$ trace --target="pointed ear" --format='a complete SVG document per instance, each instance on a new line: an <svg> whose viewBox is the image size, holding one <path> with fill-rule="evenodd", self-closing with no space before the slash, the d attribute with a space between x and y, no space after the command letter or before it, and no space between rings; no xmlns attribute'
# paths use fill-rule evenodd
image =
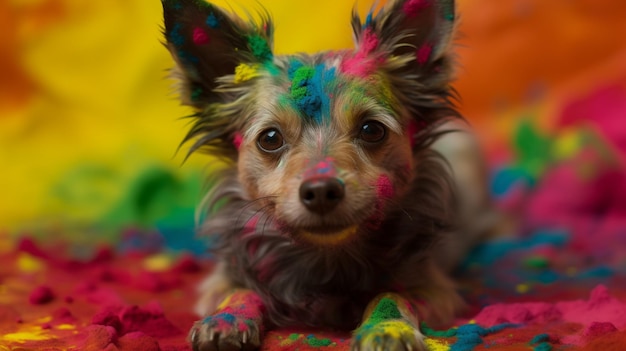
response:
<svg viewBox="0 0 626 351"><path fill-rule="evenodd" d="M370 13L363 24L356 14L352 22L358 51L368 50L370 55L375 55L384 63L382 67L386 70L400 91L405 97L402 102L415 112L421 109L420 101L427 105L431 105L440 98L447 100L452 94L449 84L453 74L453 57L450 51L456 26L455 0L391 0L376 14Z"/></svg>
<svg viewBox="0 0 626 351"><path fill-rule="evenodd" d="M219 77L234 74L237 66L243 63L250 64L261 63L272 59L272 37L273 29L269 16L263 16L260 26L251 21L245 22L235 15L226 12L218 7L203 0L162 0L164 15L164 32L167 46L175 60L182 83L181 92L183 102L198 108L204 108L207 104L217 101L218 97L214 90L219 86Z"/></svg>

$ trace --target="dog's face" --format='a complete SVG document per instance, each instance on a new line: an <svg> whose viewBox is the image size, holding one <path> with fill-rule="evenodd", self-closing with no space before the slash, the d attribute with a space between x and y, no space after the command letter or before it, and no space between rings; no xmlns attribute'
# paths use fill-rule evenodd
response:
<svg viewBox="0 0 626 351"><path fill-rule="evenodd" d="M267 18L259 25L245 23L237 17L201 0L164 0L166 38L170 50L177 61L184 101L198 109L197 121L188 138L198 138L194 148L206 147L211 153L228 158L238 170L239 181L249 200L262 202L264 212L268 213L282 231L302 241L318 245L337 244L379 226L387 209L404 196L414 176L414 156L423 146L424 137L441 117L441 111L449 108L450 59L447 54L454 17L453 1L421 0L392 1L376 15L370 14L364 24L355 15L352 22L358 47L352 51L330 52L314 55L274 56L271 51L272 26Z"/></svg>

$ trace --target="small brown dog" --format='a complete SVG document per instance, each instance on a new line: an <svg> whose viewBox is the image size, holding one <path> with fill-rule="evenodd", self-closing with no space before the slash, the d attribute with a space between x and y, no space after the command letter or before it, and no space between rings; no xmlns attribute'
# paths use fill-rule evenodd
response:
<svg viewBox="0 0 626 351"><path fill-rule="evenodd" d="M276 56L271 52L273 27L267 15L255 25L202 0L163 0L167 45L177 63L176 74L180 79L183 102L196 108L195 122L186 140L195 140L192 150L203 149L227 162L206 202L210 213L201 230L215 239L212 248L221 261L205 284L199 312L206 317L193 326L189 336L194 350L258 349L267 327L306 326L354 330L351 347L355 350L421 350L425 348L418 320L448 321L461 302L443 267L458 259L463 249L443 250L435 246L442 236L453 231L459 215L450 168L432 146L443 134L441 125L458 117L451 101L454 95L450 85L453 65L450 50L456 20L454 0L390 0L378 13L370 13L364 22L354 13L352 20L357 49L308 55Z"/></svg>

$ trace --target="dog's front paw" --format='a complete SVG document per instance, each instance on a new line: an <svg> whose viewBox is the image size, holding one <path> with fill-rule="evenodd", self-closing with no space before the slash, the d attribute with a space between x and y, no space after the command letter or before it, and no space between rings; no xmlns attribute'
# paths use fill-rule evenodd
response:
<svg viewBox="0 0 626 351"><path fill-rule="evenodd" d="M393 320L385 320L374 323L368 323L364 324L355 331L352 339L351 346L351 351L377 351L381 350L388 351L426 351L427 349L423 339L424 337L420 332L407 321L399 319Z"/></svg>
<svg viewBox="0 0 626 351"><path fill-rule="evenodd" d="M261 339L260 327L256 321L244 318L228 313L219 313L196 322L190 332L189 337L193 351L216 351L255 350L260 347Z"/></svg>

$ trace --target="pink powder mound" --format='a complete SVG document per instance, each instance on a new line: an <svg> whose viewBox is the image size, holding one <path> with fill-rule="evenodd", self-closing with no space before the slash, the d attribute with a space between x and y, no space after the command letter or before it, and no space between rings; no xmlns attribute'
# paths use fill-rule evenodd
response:
<svg viewBox="0 0 626 351"><path fill-rule="evenodd" d="M554 304L548 303L531 303L497 304L486 307L474 318L478 324L486 326L493 326L501 323L536 324L559 321L581 324L586 327L587 333L601 333L613 328L621 330L626 327L626 304L610 295L607 288L602 285L598 285L592 291L589 300L562 301ZM567 344L580 344L584 340L579 336L575 335L564 338L563 342Z"/></svg>
<svg viewBox="0 0 626 351"><path fill-rule="evenodd" d="M202 45L210 43L209 42L209 36L202 28L198 27L193 30L193 34L192 35L194 44L198 45Z"/></svg>
<svg viewBox="0 0 626 351"><path fill-rule="evenodd" d="M33 290L29 296L29 301L31 304L38 305L49 303L55 299L55 295L49 287L45 286L39 286Z"/></svg>

